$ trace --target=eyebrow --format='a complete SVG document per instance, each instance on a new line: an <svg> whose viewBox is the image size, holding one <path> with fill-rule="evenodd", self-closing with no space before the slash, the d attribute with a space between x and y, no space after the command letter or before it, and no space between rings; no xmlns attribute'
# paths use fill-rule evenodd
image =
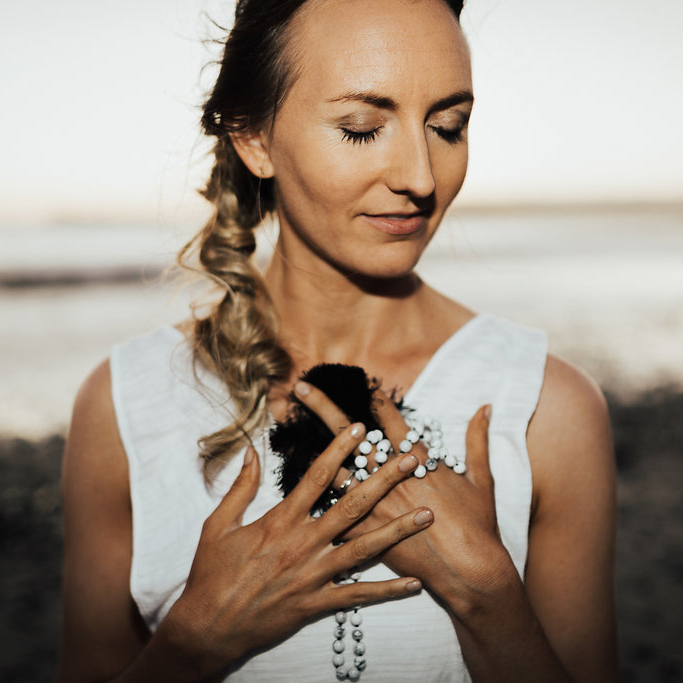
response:
<svg viewBox="0 0 683 683"><path fill-rule="evenodd" d="M359 91L346 93L338 97L326 100L331 103L350 102L361 102L384 110L395 111L399 108L397 102L391 98L367 91ZM473 102L474 98L472 92L468 90L458 91L438 101L430 108L430 112L442 111L460 104Z"/></svg>

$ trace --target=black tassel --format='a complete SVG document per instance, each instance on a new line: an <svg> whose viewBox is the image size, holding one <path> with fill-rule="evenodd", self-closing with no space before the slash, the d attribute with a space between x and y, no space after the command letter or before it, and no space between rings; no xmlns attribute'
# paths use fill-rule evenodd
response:
<svg viewBox="0 0 683 683"><path fill-rule="evenodd" d="M292 394L290 398L294 405L290 416L283 422L276 424L270 434L271 449L283 459L278 469L278 485L284 495L289 494L301 479L309 466L330 444L335 435L315 413L310 410ZM382 428L372 411L372 401L374 392L379 386L376 379L369 379L362 367L340 364L318 364L301 375L302 380L322 390L348 417L350 423L362 422L368 431ZM337 493L330 487L316 502L311 511L323 512L330 508ZM355 454L351 453L344 462L344 467L353 470ZM399 409L403 409L402 401L396 401L392 394L392 399Z"/></svg>

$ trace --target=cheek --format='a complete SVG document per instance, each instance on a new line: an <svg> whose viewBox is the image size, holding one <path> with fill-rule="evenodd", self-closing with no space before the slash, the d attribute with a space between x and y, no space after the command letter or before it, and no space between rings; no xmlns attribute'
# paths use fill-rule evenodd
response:
<svg viewBox="0 0 683 683"><path fill-rule="evenodd" d="M370 183L371 172L366 165L359 164L350 150L340 149L338 144L321 144L317 142L303 147L288 146L281 149L275 159L276 171L275 177L279 188L279 199L291 209L296 207L305 208L310 212L327 211L344 208L352 209L350 202L361 197Z"/></svg>
<svg viewBox="0 0 683 683"><path fill-rule="evenodd" d="M463 184L466 175L468 164L468 151L467 146L463 145L457 154L449 154L445 155L434 164L434 171L437 188L437 193L444 202L449 203L456 196Z"/></svg>

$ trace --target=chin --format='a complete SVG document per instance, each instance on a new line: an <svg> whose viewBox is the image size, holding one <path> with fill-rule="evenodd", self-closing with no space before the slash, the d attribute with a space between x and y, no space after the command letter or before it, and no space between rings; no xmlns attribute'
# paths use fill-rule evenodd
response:
<svg viewBox="0 0 683 683"><path fill-rule="evenodd" d="M353 279L360 278L380 280L386 281L405 278L412 275L416 266L419 261L420 254L416 255L412 255L408 258L376 258L370 262L357 265L355 268L350 268L346 271Z"/></svg>

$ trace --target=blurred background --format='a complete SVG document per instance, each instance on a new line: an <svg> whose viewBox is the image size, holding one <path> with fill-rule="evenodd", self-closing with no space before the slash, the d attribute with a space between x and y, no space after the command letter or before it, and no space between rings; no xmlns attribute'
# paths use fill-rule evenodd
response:
<svg viewBox="0 0 683 683"><path fill-rule="evenodd" d="M625 681L683 681L680 636L683 632L683 466L683 40L683 7L678 0L578 0L572 4L539 0L469 0L462 18L473 54L476 103L470 133L471 161L467 183L419 268L424 279L462 302L550 332L551 350L589 370L607 393L613 417L619 470L618 605L622 675ZM183 318L196 291L163 274L179 248L204 222L208 209L196 193L209 171L208 146L198 133L199 106L215 75L216 45L207 40L222 35L208 18L229 26L232 4L215 0L64 0L0 2L0 490L0 675L2 681L52 681L59 636L60 527L59 462L74 395L87 373L117 342ZM259 258L266 259L273 227L264 231Z"/></svg>

